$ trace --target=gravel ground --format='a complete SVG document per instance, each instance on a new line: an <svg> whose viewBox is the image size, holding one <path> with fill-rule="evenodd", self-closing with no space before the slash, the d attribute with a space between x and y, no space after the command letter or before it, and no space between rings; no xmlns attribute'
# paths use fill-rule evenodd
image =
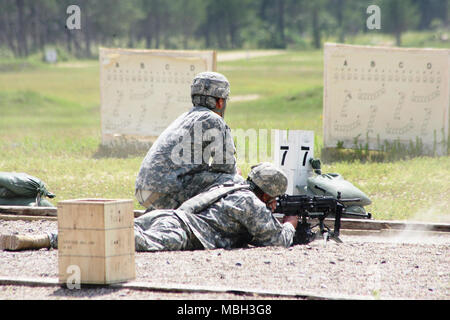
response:
<svg viewBox="0 0 450 320"><path fill-rule="evenodd" d="M233 288L292 293L306 293L323 296L336 296L384 299L419 299L450 300L450 236L444 235L421 238L418 234L397 236L395 238L342 235L343 244L328 242L325 246L322 241L315 241L309 245L297 246L286 249L277 247L181 252L136 253L136 281L143 282L156 286L185 285ZM0 285L0 299L186 299L262 299L262 296L243 296L231 294L211 293L169 293L141 291L127 289L93 288L78 290L70 290L57 287L36 287ZM57 278L58 251L42 249L37 251L9 252L5 251L0 252L0 277L23 278ZM57 229L56 221L0 221L0 233L14 232L35 234Z"/></svg>

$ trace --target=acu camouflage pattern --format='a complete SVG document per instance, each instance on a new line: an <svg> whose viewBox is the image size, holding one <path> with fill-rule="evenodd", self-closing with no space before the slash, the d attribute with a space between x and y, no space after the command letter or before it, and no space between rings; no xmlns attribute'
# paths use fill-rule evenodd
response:
<svg viewBox="0 0 450 320"><path fill-rule="evenodd" d="M135 251L163 251L188 250L203 249L203 247L190 230L178 217L174 216L173 210L154 210L136 219L134 223L135 243ZM53 232L47 232L50 242L50 248L58 249L58 234L56 230Z"/></svg>
<svg viewBox="0 0 450 320"><path fill-rule="evenodd" d="M144 190L166 194L168 199L175 198L178 205L201 192L215 185L223 184L227 181L238 182L235 154L236 150L230 129L221 117L205 107L194 107L188 112L183 114L172 123L158 138L152 146L143 161L135 183L136 189ZM205 132L212 129L216 130L223 142L223 151L217 155L213 153L212 163L205 161L203 154L212 141L202 138ZM175 163L172 159L172 152L186 137L190 137L187 148L190 148L191 159L182 163ZM163 201L155 208L160 209L174 209L173 203L167 203ZM194 161L195 152L203 152L200 161ZM195 139L194 132L199 129L201 135L200 139Z"/></svg>
<svg viewBox="0 0 450 320"><path fill-rule="evenodd" d="M57 232L47 232L47 236L49 237L50 242L50 246L51 248L56 249L58 248L58 236Z"/></svg>
<svg viewBox="0 0 450 320"><path fill-rule="evenodd" d="M250 189L250 185L244 183L235 185L233 184L227 184L211 188L210 190L203 192L192 198L184 202L178 209L186 213L190 213L194 214L199 212L205 209L214 203L228 194L241 189Z"/></svg>
<svg viewBox="0 0 450 320"><path fill-rule="evenodd" d="M136 251L169 251L188 250L203 249L202 245L195 237L188 226L174 215L173 210L154 210L136 219L134 228L135 236L135 247Z"/></svg>
<svg viewBox="0 0 450 320"><path fill-rule="evenodd" d="M135 249L136 251L187 250L203 249L203 247L183 221L174 216L173 210L154 210L135 220L134 224L135 242ZM50 248L58 249L58 231L46 232L50 242Z"/></svg>
<svg viewBox="0 0 450 320"><path fill-rule="evenodd" d="M248 178L256 184L262 191L266 193L272 197L276 197L285 193L287 189L288 181L287 176L279 169L271 163L263 162L251 168L251 172L249 173Z"/></svg>
<svg viewBox="0 0 450 320"><path fill-rule="evenodd" d="M292 244L295 228L289 223L282 224L273 216L271 211L266 206L252 191L241 189L226 195L207 208L197 213L195 209L188 213L183 210L158 210L149 212L135 220L135 238L137 251L186 250L223 248L228 249L244 247L248 244L259 246L277 246L288 247Z"/></svg>
<svg viewBox="0 0 450 320"><path fill-rule="evenodd" d="M276 246L289 247L292 243L295 232L295 228L289 223L281 224L263 202L257 198L253 192L247 189L249 185L238 185L238 186L214 188L187 201L178 210L155 210L147 213L135 220L134 225L136 251L166 251L212 249L221 248L228 249L244 247L249 244L256 246ZM49 233L51 248L57 248L57 232Z"/></svg>
<svg viewBox="0 0 450 320"><path fill-rule="evenodd" d="M220 98L227 99L230 93L230 86L229 82L225 76L219 73L213 72L202 72L195 77L191 86L191 93L192 101L194 106L203 105L211 109L214 109L216 105L216 98Z"/></svg>

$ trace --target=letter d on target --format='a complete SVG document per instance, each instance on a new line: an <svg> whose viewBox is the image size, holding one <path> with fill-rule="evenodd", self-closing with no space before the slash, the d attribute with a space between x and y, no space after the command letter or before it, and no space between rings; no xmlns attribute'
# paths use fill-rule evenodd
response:
<svg viewBox="0 0 450 320"><path fill-rule="evenodd" d="M66 270L67 274L72 274L67 278L66 282L67 288L71 290L74 289L80 290L81 286L80 287L81 279L81 271L79 266L75 265L69 265Z"/></svg>

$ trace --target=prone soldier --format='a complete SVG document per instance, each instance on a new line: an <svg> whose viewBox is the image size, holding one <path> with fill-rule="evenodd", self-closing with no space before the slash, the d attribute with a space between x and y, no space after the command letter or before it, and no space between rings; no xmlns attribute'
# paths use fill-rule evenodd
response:
<svg viewBox="0 0 450 320"><path fill-rule="evenodd" d="M250 244L256 246L276 246L289 247L292 243L296 231L298 220L297 216L285 216L280 223L272 214L276 207L276 198L286 192L287 186L287 177L281 170L269 163L262 163L253 167L246 182L242 184L227 184L214 187L186 201L177 209L168 209L151 211L136 219L134 225L136 251L153 251L190 250L224 248L228 249L244 247ZM0 244L2 250L21 250L47 248L57 248L57 232L37 236L15 235L1 235Z"/></svg>

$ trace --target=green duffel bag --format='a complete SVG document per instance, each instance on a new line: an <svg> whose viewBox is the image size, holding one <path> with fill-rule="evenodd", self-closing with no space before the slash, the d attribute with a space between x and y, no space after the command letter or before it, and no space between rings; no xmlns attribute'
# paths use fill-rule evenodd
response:
<svg viewBox="0 0 450 320"><path fill-rule="evenodd" d="M25 173L7 172L0 172L0 205L15 205L30 206L32 201L34 205L45 206L49 206L54 207L51 203L44 199L46 197L54 199L55 195L47 190L44 183L39 179Z"/></svg>
<svg viewBox="0 0 450 320"><path fill-rule="evenodd" d="M341 199L361 199L357 202L350 202L346 203L346 206L356 205L361 206L366 206L371 204L371 201L367 195L348 181L343 178L340 174L334 173L328 173L314 176L307 179L307 188L311 191L316 195L327 196L331 196L338 199L338 191L341 195Z"/></svg>
<svg viewBox="0 0 450 320"><path fill-rule="evenodd" d="M21 198L18 197L14 198L0 198L0 206L26 206L35 207L36 205L36 198ZM40 198L38 206L41 207L54 207L54 205L47 200Z"/></svg>
<svg viewBox="0 0 450 320"><path fill-rule="evenodd" d="M3 187L0 187L0 198L5 198L7 199L16 197L17 195L8 189Z"/></svg>

